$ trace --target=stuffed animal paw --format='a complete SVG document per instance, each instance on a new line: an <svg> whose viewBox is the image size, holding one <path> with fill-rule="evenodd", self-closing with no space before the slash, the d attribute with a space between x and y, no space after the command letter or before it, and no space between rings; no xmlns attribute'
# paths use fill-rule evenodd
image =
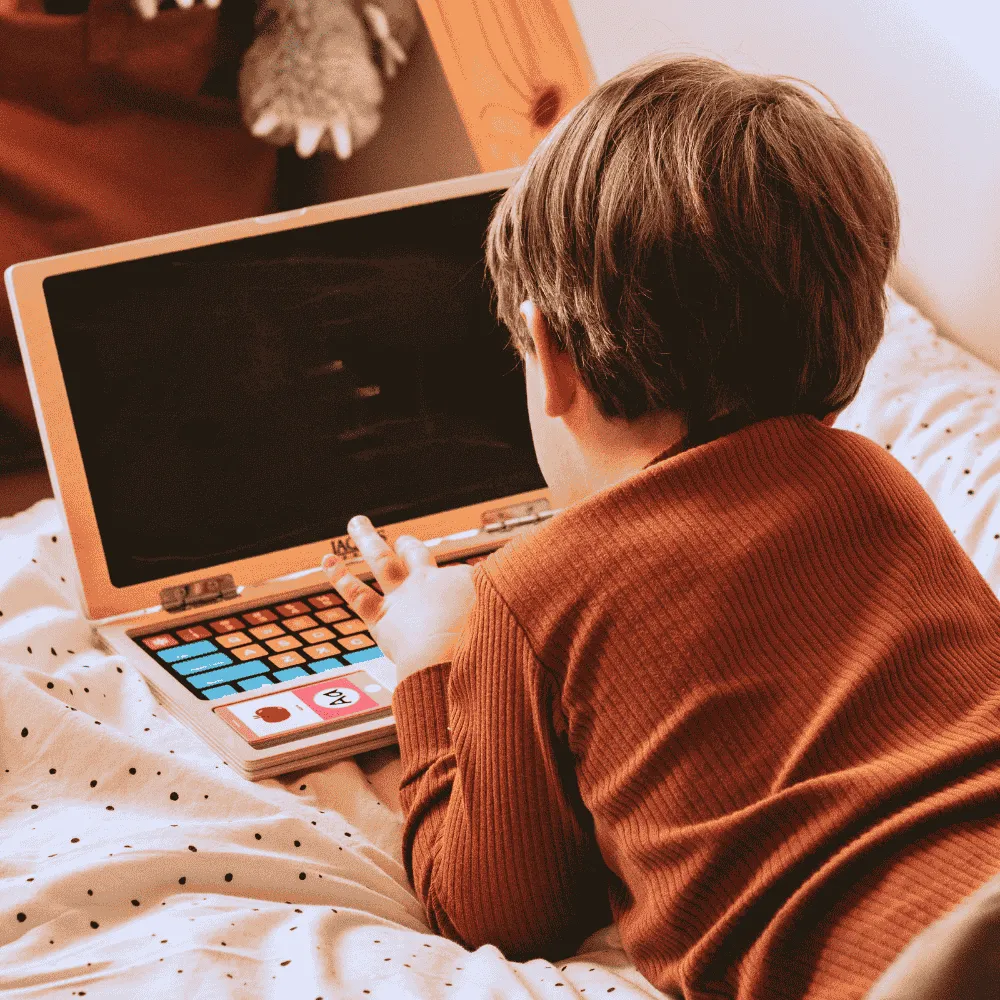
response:
<svg viewBox="0 0 1000 1000"><path fill-rule="evenodd" d="M332 150L343 160L373 137L380 124L383 95L382 77L393 78L406 60L419 26L419 14L414 0L258 0L255 37L243 59L238 85L243 119L254 135L280 147L294 143L299 156L308 157L318 150ZM146 19L156 17L161 0L131 0L136 10ZM197 0L176 0L179 8L190 9ZM201 0L207 7L218 7L223 0Z"/></svg>

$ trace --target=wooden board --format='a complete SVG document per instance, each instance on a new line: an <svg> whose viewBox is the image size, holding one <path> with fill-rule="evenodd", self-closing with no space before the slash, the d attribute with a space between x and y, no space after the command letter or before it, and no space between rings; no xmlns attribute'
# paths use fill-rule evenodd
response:
<svg viewBox="0 0 1000 1000"><path fill-rule="evenodd" d="M554 124L592 89L596 80L568 0L418 0L421 12L472 145L483 170L494 170L521 165Z"/></svg>

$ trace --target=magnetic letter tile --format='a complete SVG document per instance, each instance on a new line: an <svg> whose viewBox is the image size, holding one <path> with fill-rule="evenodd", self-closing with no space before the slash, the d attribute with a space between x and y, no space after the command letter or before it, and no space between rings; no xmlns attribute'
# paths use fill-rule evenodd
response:
<svg viewBox="0 0 1000 1000"><path fill-rule="evenodd" d="M228 633L242 628L243 624L240 619L230 617L208 623L212 629L217 633Z"/></svg>
<svg viewBox="0 0 1000 1000"><path fill-rule="evenodd" d="M297 632L318 625L317 621L309 615L303 615L285 620L281 623L286 629Z"/></svg>
<svg viewBox="0 0 1000 1000"><path fill-rule="evenodd" d="M243 613L242 617L244 621L251 625L262 625L276 620L278 615L267 609L260 609Z"/></svg>
<svg viewBox="0 0 1000 1000"><path fill-rule="evenodd" d="M159 650L178 645L178 641L172 636L168 634L162 634L145 638L140 641L150 650Z"/></svg>
<svg viewBox="0 0 1000 1000"><path fill-rule="evenodd" d="M220 635L217 640L219 644L227 648L234 647L252 642L250 638L245 632L233 632L224 635Z"/></svg>
<svg viewBox="0 0 1000 1000"><path fill-rule="evenodd" d="M184 629L178 630L177 635L186 642L192 642L210 637L212 633L207 629L200 625L196 625Z"/></svg>
<svg viewBox="0 0 1000 1000"><path fill-rule="evenodd" d="M259 639L265 639L284 634L284 630L277 624L267 624L249 629L252 635Z"/></svg>
<svg viewBox="0 0 1000 1000"><path fill-rule="evenodd" d="M308 598L308 602L315 608L319 609L324 608L331 608L343 604L344 602L340 595L335 593L326 593L313 596Z"/></svg>
<svg viewBox="0 0 1000 1000"><path fill-rule="evenodd" d="M307 605L301 602L290 602L279 605L277 605L275 609L279 615L286 617L308 613L310 609Z"/></svg>
<svg viewBox="0 0 1000 1000"><path fill-rule="evenodd" d="M343 607L336 607L331 609L317 611L315 614L317 618L326 623L341 621L350 617L350 613Z"/></svg>

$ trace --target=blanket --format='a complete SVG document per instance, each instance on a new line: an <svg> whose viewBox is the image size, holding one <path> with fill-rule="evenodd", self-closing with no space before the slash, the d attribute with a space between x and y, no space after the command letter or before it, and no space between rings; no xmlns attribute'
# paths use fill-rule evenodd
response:
<svg viewBox="0 0 1000 1000"><path fill-rule="evenodd" d="M635 970L611 926L590 937L576 956L514 964L492 946L470 951L430 933L402 866L398 753L392 748L254 785L235 774L157 703L144 682L122 659L96 649L76 593L68 539L54 500L0 522L0 966L0 990L14 997L273 998L587 998L612 994L624 1000L662 996ZM837 425L865 434L889 449L921 482L996 592L1000 577L1000 374L942 337L911 306L892 295L885 336L856 401L841 414Z"/></svg>

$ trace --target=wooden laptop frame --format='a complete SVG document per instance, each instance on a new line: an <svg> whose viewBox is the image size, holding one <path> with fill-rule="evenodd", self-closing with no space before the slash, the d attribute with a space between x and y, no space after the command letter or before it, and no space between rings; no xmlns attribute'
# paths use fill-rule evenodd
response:
<svg viewBox="0 0 1000 1000"><path fill-rule="evenodd" d="M104 620L160 607L162 589L230 573L238 588L255 588L269 581L316 567L340 536L118 588L111 581L44 296L43 281L50 276L328 222L384 212L411 206L506 189L520 175L521 167L433 183L139 240L17 264L7 269L5 277L52 485L65 515L77 567L77 579L85 612L89 620ZM384 534L391 543L402 532L424 539L440 538L475 529L494 511L522 503L547 502L548 492L543 489L384 526Z"/></svg>

